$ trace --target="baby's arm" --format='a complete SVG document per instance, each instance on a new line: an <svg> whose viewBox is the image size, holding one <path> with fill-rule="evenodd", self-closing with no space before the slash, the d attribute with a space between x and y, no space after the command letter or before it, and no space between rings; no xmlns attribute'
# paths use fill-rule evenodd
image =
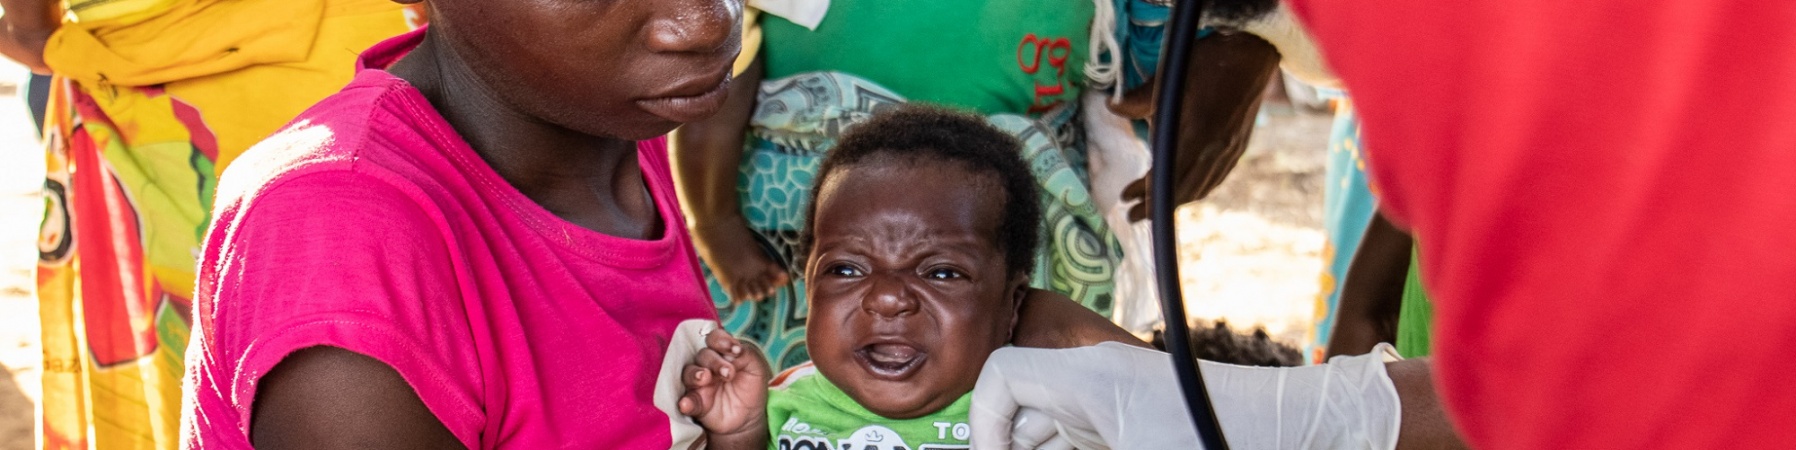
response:
<svg viewBox="0 0 1796 450"><path fill-rule="evenodd" d="M763 450L767 448L769 439L766 411L767 403L767 385L770 379L770 365L752 344L740 342L721 329L706 335L706 348L700 351L694 363L685 367L682 376L687 392L677 403L680 412L696 419L707 431L707 448L727 450L742 449Z"/></svg>

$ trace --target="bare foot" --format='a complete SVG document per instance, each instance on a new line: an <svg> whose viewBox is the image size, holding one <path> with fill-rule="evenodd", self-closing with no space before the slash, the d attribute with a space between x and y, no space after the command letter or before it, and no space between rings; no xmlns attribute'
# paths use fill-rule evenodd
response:
<svg viewBox="0 0 1796 450"><path fill-rule="evenodd" d="M790 281L790 277L783 266L770 258L757 242L752 232L740 217L717 221L708 226L700 226L694 229L695 246L698 253L708 265L733 303L765 299Z"/></svg>

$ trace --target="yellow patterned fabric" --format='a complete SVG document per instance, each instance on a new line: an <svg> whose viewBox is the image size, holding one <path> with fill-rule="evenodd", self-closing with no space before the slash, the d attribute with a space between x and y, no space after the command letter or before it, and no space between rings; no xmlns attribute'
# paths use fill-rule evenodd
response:
<svg viewBox="0 0 1796 450"><path fill-rule="evenodd" d="M751 66L754 60L758 56L762 41L762 32L759 22L760 11L752 7L744 7L742 43L742 49L733 65L732 70L734 74L741 74Z"/></svg>
<svg viewBox="0 0 1796 450"><path fill-rule="evenodd" d="M71 18L53 36L44 55L56 76L47 114L45 204L39 242L38 282L45 362L41 431L43 448L168 449L178 448L183 359L190 329L195 258L208 221L218 174L239 154L314 103L349 82L359 51L408 29L401 6L386 0L145 0L111 1L70 1Z"/></svg>
<svg viewBox="0 0 1796 450"><path fill-rule="evenodd" d="M64 5L71 22L91 26L104 24L117 25L126 25L157 16L181 4L183 0L65 0Z"/></svg>

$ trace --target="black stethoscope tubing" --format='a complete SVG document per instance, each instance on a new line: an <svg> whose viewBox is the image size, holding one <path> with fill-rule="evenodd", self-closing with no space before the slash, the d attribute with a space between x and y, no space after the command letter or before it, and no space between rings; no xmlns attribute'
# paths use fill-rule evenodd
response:
<svg viewBox="0 0 1796 450"><path fill-rule="evenodd" d="M1193 43L1198 37L1198 20L1208 0L1183 0L1173 11L1167 52L1161 60L1159 78L1161 85L1157 94L1152 137L1152 167L1150 209L1153 222L1152 237L1158 289L1164 317L1164 335L1185 400L1204 449L1223 450L1228 448L1200 371L1192 355L1189 333L1177 268L1177 245L1174 232L1173 213L1175 206L1172 198L1178 126L1181 117L1180 100L1186 88L1185 84Z"/></svg>

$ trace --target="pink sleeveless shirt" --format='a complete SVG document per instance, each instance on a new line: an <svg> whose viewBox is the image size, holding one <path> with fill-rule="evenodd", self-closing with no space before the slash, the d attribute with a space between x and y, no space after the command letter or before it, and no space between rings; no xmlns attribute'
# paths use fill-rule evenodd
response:
<svg viewBox="0 0 1796 450"><path fill-rule="evenodd" d="M671 336L682 320L715 319L675 197L664 139L639 142L638 160L667 231L651 242L607 236L566 222L529 200L486 165L412 86L382 70L422 40L419 32L386 41L364 54L361 71L350 85L299 116L290 126L245 154L223 177L200 268L195 331L188 359L183 440L191 448L249 448L249 427L258 380L290 352L313 346L336 346L380 360L398 371L440 421L469 449L519 448L668 449L673 439L670 422L685 420L653 400Z"/></svg>

